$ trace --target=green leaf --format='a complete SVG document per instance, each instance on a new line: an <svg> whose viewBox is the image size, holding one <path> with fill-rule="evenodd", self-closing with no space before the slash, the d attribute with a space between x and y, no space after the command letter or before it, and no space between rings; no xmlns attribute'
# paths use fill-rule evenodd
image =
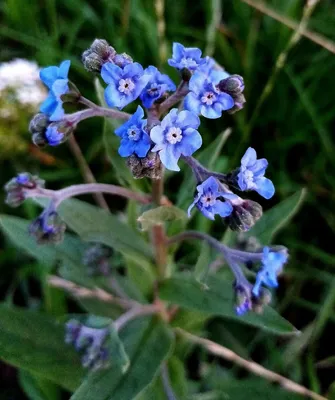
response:
<svg viewBox="0 0 335 400"><path fill-rule="evenodd" d="M172 333L162 321L156 318L151 319L143 318L144 319L131 321L121 332L120 337L124 344L127 353L130 359L130 367L124 375L121 371L110 369L103 371L93 372L74 394L70 400L115 400L113 399L131 400L150 384L158 372L161 364L168 355L172 344L173 338Z"/></svg>
<svg viewBox="0 0 335 400"><path fill-rule="evenodd" d="M84 371L80 363L80 357L71 346L64 344L64 326L55 322L50 316L18 308L10 308L4 305L0 305L0 358L10 364L56 383L66 389L71 391L76 389L81 382L84 376Z"/></svg>
<svg viewBox="0 0 335 400"><path fill-rule="evenodd" d="M84 245L80 239L66 233L65 239L61 244L55 245L38 245L34 239L28 234L29 221L16 217L5 215L0 215L0 227L2 230L16 246L38 260L44 265L52 267L59 261L64 258L68 259L76 263L81 259L84 249Z"/></svg>
<svg viewBox="0 0 335 400"><path fill-rule="evenodd" d="M150 229L155 225L161 225L165 222L169 221L182 220L186 220L187 216L185 212L179 208L174 206L162 206L146 211L138 218L138 221L141 225L142 231L146 231Z"/></svg>
<svg viewBox="0 0 335 400"><path fill-rule="evenodd" d="M291 196L281 202L264 213L262 217L245 235L250 237L253 236L259 239L259 240L262 245L269 245L276 233L286 225L287 225L300 208L307 194L307 190L303 188ZM232 244L236 242L237 233L228 230L226 236L225 234L224 242L228 244Z"/></svg>
<svg viewBox="0 0 335 400"><path fill-rule="evenodd" d="M76 199L68 199L61 203L58 212L69 228L76 232L83 240L102 243L115 249L139 262L153 257L152 249L139 233L122 222L115 216L102 209ZM45 201L42 199L38 199L38 203L44 205Z"/></svg>
<svg viewBox="0 0 335 400"><path fill-rule="evenodd" d="M125 350L122 342L119 337L118 333L113 325L111 325L109 329L110 336L111 338L111 342L109 348L110 353L113 364L120 368L122 373L125 373L129 367L130 363L128 356Z"/></svg>
<svg viewBox="0 0 335 400"><path fill-rule="evenodd" d="M275 334L284 335L294 335L299 332L293 326L270 307L265 307L263 314L250 313L243 316L237 316L234 311L234 305L232 284L219 278L218 276L208 278L207 284L209 289L205 290L201 284L195 280L193 276L182 274L177 275L163 282L160 288L159 294L161 299L181 306L189 309L201 311L213 315L218 315L266 330Z"/></svg>

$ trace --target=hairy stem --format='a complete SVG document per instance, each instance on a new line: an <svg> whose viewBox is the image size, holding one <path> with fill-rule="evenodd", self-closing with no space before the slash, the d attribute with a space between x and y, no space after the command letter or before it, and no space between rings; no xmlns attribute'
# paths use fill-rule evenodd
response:
<svg viewBox="0 0 335 400"><path fill-rule="evenodd" d="M119 186L106 184L94 183L89 184L81 184L70 186L66 188L56 191L40 188L33 189L29 189L25 190L25 197L27 198L40 197L49 198L54 201L54 205L57 207L63 201L68 198L74 197L78 195L93 193L106 193L123 197L133 200L135 200L143 204L147 204L151 203L151 198L150 196L138 193Z"/></svg>
<svg viewBox="0 0 335 400"><path fill-rule="evenodd" d="M191 334L177 327L176 332L193 343L204 347L207 351L216 356L232 362L256 375L275 383L279 384L284 389L293 393L297 393L314 400L327 400L326 398L316 393L311 391L305 387L296 383L293 381L285 377L267 369L260 365L252 361L247 360L241 357L229 349L214 342Z"/></svg>
<svg viewBox="0 0 335 400"><path fill-rule="evenodd" d="M94 105L94 107L85 109L72 114L68 114L64 117L70 124L75 125L84 120L94 117L104 117L116 119L127 120L132 116L130 114L113 109L106 108Z"/></svg>
<svg viewBox="0 0 335 400"><path fill-rule="evenodd" d="M167 261L167 253L166 240L165 229L163 225L155 225L152 229L152 234L151 232L153 246L155 250L155 257L158 270L158 274L159 278L163 278L165 276L165 272ZM163 193L163 179L159 179L157 180L152 180L152 199L156 206L160 206Z"/></svg>
<svg viewBox="0 0 335 400"><path fill-rule="evenodd" d="M118 319L113 322L113 324L116 330L119 331L130 321L139 317L147 315L151 315L159 312L160 311L157 305L140 305L131 309L125 313L121 315Z"/></svg>
<svg viewBox="0 0 335 400"><path fill-rule="evenodd" d="M179 85L176 91L170 96L162 103L160 104L159 109L159 115L161 115L167 111L173 106L182 100L186 95L189 91L188 86L188 82L187 82L183 80Z"/></svg>
<svg viewBox="0 0 335 400"><path fill-rule="evenodd" d="M88 183L96 183L96 180L82 152L78 143L75 138L74 134L71 134L68 141L69 146L72 152L76 159L84 179ZM101 193L94 193L93 196L97 204L102 208L108 211L110 211L107 203L104 197Z"/></svg>

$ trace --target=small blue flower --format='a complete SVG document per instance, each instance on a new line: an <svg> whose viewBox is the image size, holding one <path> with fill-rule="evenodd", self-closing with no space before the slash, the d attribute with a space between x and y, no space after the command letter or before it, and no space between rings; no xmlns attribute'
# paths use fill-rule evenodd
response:
<svg viewBox="0 0 335 400"><path fill-rule="evenodd" d="M176 87L172 80L166 75L159 72L157 68L153 66L150 66L144 70L144 74L149 75L150 79L147 85L140 95L140 98L145 108L150 108L156 100L160 98L164 93L168 91L172 91L176 90Z"/></svg>
<svg viewBox="0 0 335 400"><path fill-rule="evenodd" d="M197 130L200 124L200 121L197 115L185 110L180 112L176 109L172 109L164 118L160 124L152 128L150 134L152 141L156 144L152 150L154 152L159 152L159 156L161 161L166 168L170 170L176 171L180 170L177 163L181 155L190 156L202 146L202 139L200 134Z"/></svg>
<svg viewBox="0 0 335 400"><path fill-rule="evenodd" d="M200 114L207 118L213 119L221 117L223 111L231 109L234 105L234 99L228 94L220 91L215 87L221 80L230 75L223 71L218 71L213 69L208 73L205 71L197 71L191 78L189 84L190 93L185 97L184 104L184 108L199 115Z"/></svg>
<svg viewBox="0 0 335 400"><path fill-rule="evenodd" d="M151 76L144 74L143 67L138 63L132 63L125 65L123 69L116 65L110 62L103 64L101 71L101 75L103 79L108 85L105 91L105 100L110 107L116 107L121 109L139 97L139 96L147 84Z"/></svg>
<svg viewBox="0 0 335 400"><path fill-rule="evenodd" d="M16 183L20 185L24 186L28 185L31 181L31 175L29 173L23 172L24 173L19 173L17 177L15 179Z"/></svg>
<svg viewBox="0 0 335 400"><path fill-rule="evenodd" d="M179 43L173 43L173 49L172 58L168 60L168 64L173 67L179 70L186 68L191 71L195 71L199 65L202 65L206 63L206 59L201 58L202 53L200 49L196 48L186 48Z"/></svg>
<svg viewBox="0 0 335 400"><path fill-rule="evenodd" d="M52 146L57 146L61 144L64 140L64 133L60 132L59 131L57 125L50 124L46 130L45 134L45 138L46 138L49 145Z"/></svg>
<svg viewBox="0 0 335 400"><path fill-rule="evenodd" d="M287 262L288 256L286 249L279 251L271 251L269 247L264 247L263 251L262 260L262 267L257 274L255 284L252 290L254 296L258 297L260 294L261 285L263 284L269 287L278 287L277 276L281 271L284 265Z"/></svg>
<svg viewBox="0 0 335 400"><path fill-rule="evenodd" d="M143 109L139 105L136 111L128 121L115 130L116 135L122 138L121 140L121 144L118 151L122 157L128 157L134 154L141 158L145 157L150 149L151 145L151 141L149 136L144 129L146 125L147 121L143 119L144 115Z"/></svg>
<svg viewBox="0 0 335 400"><path fill-rule="evenodd" d="M188 213L189 217L193 207L196 206L205 217L211 220L215 220L215 215L219 215L222 217L226 217L230 215L233 211L233 207L230 201L224 201L224 199L233 200L239 197L232 193L226 193L221 190L218 181L214 177L210 177L197 186L197 194L193 202L188 209Z"/></svg>
<svg viewBox="0 0 335 400"><path fill-rule="evenodd" d="M257 161L257 156L256 152L253 148L249 147L244 155L241 160L241 166L239 172L237 176L238 180L238 185L242 191L249 190L254 190L266 199L270 199L274 195L275 189L272 181L264 177L265 171L268 165L267 159L258 159Z"/></svg>
<svg viewBox="0 0 335 400"><path fill-rule="evenodd" d="M40 107L40 111L45 114L49 116L50 121L57 121L61 119L64 115L63 103L60 97L69 90L68 83L68 74L70 66L70 60L65 60L67 61L62 62L59 67L53 66L45 68L40 71L40 78L45 85L49 88L49 94L47 98Z"/></svg>

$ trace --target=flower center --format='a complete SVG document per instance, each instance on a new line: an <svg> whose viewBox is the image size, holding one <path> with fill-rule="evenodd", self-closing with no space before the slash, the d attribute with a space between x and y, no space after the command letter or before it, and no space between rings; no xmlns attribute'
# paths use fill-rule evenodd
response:
<svg viewBox="0 0 335 400"><path fill-rule="evenodd" d="M160 89L160 85L156 84L158 83L153 83L150 88L150 89L147 90L148 95L152 96L152 97L156 96Z"/></svg>
<svg viewBox="0 0 335 400"><path fill-rule="evenodd" d="M208 208L209 207L213 206L216 202L216 197L211 193L206 193L201 196L200 200L204 207Z"/></svg>
<svg viewBox="0 0 335 400"><path fill-rule="evenodd" d="M201 101L207 105L212 105L213 103L216 99L216 97L214 93L212 92L207 92L202 96Z"/></svg>
<svg viewBox="0 0 335 400"><path fill-rule="evenodd" d="M126 94L127 95L133 91L135 87L135 85L133 81L129 78L125 78L127 79L122 79L119 81L119 85L118 90L122 93Z"/></svg>
<svg viewBox="0 0 335 400"><path fill-rule="evenodd" d="M198 66L197 62L193 59L189 57L183 57L180 62L183 67L185 68L196 67Z"/></svg>
<svg viewBox="0 0 335 400"><path fill-rule="evenodd" d="M141 133L139 129L135 126L131 126L127 131L128 139L134 141L138 141L140 139L140 135Z"/></svg>
<svg viewBox="0 0 335 400"><path fill-rule="evenodd" d="M244 177L247 184L248 185L252 185L253 183L253 179L254 175L252 171L248 170L247 169L244 173Z"/></svg>
<svg viewBox="0 0 335 400"><path fill-rule="evenodd" d="M171 144L176 144L177 142L181 142L183 135L182 137L182 132L180 128L176 127L171 127L173 128L170 128L166 135L166 140Z"/></svg>

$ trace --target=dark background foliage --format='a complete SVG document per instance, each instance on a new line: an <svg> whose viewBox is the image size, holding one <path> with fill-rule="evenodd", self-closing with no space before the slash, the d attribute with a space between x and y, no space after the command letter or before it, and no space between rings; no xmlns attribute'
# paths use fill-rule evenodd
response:
<svg viewBox="0 0 335 400"><path fill-rule="evenodd" d="M252 357L267 367L286 374L316 391L326 391L334 379L334 363L322 368L317 363L334 355L334 315L335 291L333 238L335 228L334 201L334 151L333 132L335 124L334 100L335 74L334 40L335 3L330 0L322 0L311 16L308 29L324 36L319 45L304 36L289 51L284 65L276 72L274 66L287 47L294 30L285 25L293 20L297 25L302 17L304 2L297 0L271 0L265 4L275 15L269 16L246 3L259 4L255 1L167 1L165 5L166 33L160 36L157 21L160 17L156 7L162 2L151 0L98 1L70 0L3 0L0 4L0 61L6 61L17 57L35 60L42 66L59 64L62 59L71 59L71 78L88 98L96 99L92 76L83 69L80 59L81 54L95 38L105 38L120 52L126 52L143 65L157 65L177 81L177 75L166 63L173 40L208 51L230 72L239 74L245 77L247 104L241 112L215 121L204 120L201 127L205 144L210 144L217 134L231 126L232 132L217 162L216 169L234 168L247 147L252 146L269 161L268 176L275 182L276 194L272 200L262 204L266 210L304 186L308 191L300 211L275 239L290 249L290 261L281 279L276 308L303 333L289 343L232 323L227 325L215 319L208 326L211 337L241 354ZM49 187L59 188L84 180L67 145L36 154L30 147L28 153L1 158L1 185L18 171L31 170L47 180ZM12 298L16 304L37 308L41 297L39 279L28 272L32 262L2 238L0 250L0 292L3 300ZM75 134L97 179L103 182L115 182L116 175L105 156L101 135L102 121L96 119L82 123ZM19 398L14 370L2 364L0 371L2 390L1 398ZM170 176L166 186L166 194L175 202L181 176ZM204 355L196 351L188 362L190 378L198 377L198 366ZM36 211L30 204L14 212L30 219ZM211 370L220 363L210 359L208 373L212 380L217 372ZM121 209L125 203L113 200L108 202L113 210ZM223 226L216 224L210 228L213 234L220 236ZM261 102L262 94L269 80L272 84L265 100ZM0 201L0 212L14 213ZM197 258L193 247L193 254L186 260L190 264ZM221 21L215 21L219 8L223 10ZM198 219L194 224L200 228L204 226ZM324 47L330 43L333 53ZM28 140L25 132L20 140ZM233 339L236 331L240 341ZM288 357L280 357L283 350Z"/></svg>

